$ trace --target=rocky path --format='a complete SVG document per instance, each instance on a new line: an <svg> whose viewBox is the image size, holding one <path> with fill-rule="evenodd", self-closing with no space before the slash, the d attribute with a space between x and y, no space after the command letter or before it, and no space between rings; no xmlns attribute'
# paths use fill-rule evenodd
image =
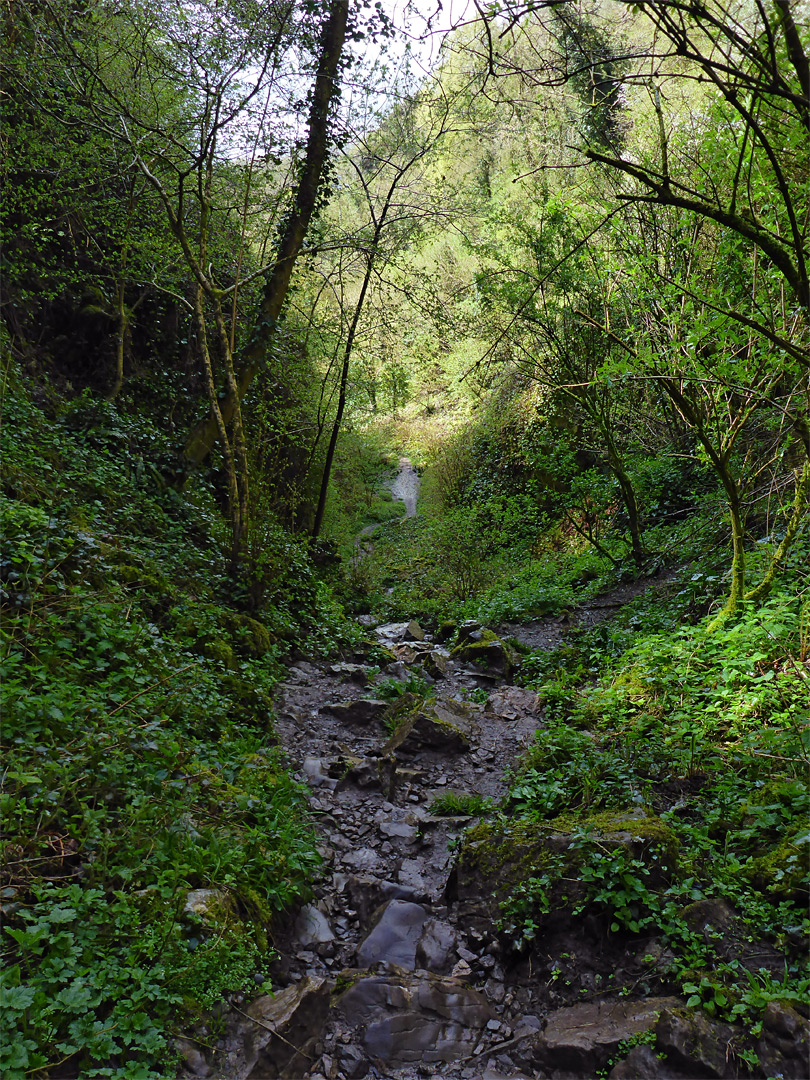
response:
<svg viewBox="0 0 810 1080"><path fill-rule="evenodd" d="M446 1078L453 1080L592 1080L598 1074L616 1080L676 1080L737 1075L723 1056L723 1032L703 1032L697 1019L683 1019L681 999L645 993L639 951L590 958L590 967L576 956L584 942L566 926L526 959L505 950L495 925L453 887L453 844L474 819L466 816L436 816L429 809L439 799L452 809L451 792L498 801L506 792L505 774L543 723L535 694L510 684L511 649L473 623L460 627L454 652L429 639L414 622L368 628L388 654L383 670L369 664L366 649L343 663L300 662L291 667L277 704L279 736L299 777L310 788L310 806L322 833L323 871L313 899L275 942L278 955L269 973L277 991L230 1015L215 1068L205 1064L187 1073L231 1080L269 1080L278 1076L326 1080ZM554 647L566 627L551 617L519 630L537 647ZM425 700L406 693L393 701L379 698L381 685L407 684L416 677L434 686L435 698ZM639 589L625 586L582 613L585 624L607 617ZM622 973L620 993L602 991L598 971ZM680 1065L664 1067L649 1042ZM467 896L486 888L485 882L466 881Z"/></svg>
<svg viewBox="0 0 810 1080"><path fill-rule="evenodd" d="M416 470L411 461L408 457L401 457L399 461L399 470L391 485L391 494L394 499L404 501L406 512L406 517L415 517L420 485L420 479Z"/></svg>
<svg viewBox="0 0 810 1080"><path fill-rule="evenodd" d="M482 1072L490 1059L504 1055L522 1031L534 1031L539 1022L509 988L496 939L456 924L445 895L454 841L472 819L466 816L437 817L428 811L434 800L453 791L498 800L505 792L504 772L535 735L538 703L534 693L504 684L496 655L489 671L450 658L448 649L427 640L416 623L376 627L376 636L393 658L383 671L372 674L359 654L354 662L315 664L301 661L291 668L278 704L278 732L301 778L311 787L310 805L323 833L324 871L313 902L302 910L271 974L283 991L253 1010L257 1023L241 1025L229 1040L232 1048L221 1075L231 1077L397 1077L502 1075ZM437 695L397 745L388 728L393 712L406 712L410 697L391 702L374 697L377 683L405 682L416 675L435 684ZM471 700L483 687L491 692L485 705ZM269 1034L283 1024L284 1042ZM334 1005L335 984L347 986ZM506 1075L519 1075L505 1057ZM305 1052L289 1058L294 1045Z"/></svg>

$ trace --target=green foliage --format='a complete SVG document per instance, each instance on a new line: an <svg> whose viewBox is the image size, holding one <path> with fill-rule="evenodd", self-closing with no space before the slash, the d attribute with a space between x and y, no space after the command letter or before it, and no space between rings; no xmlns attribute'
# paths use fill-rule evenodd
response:
<svg viewBox="0 0 810 1080"><path fill-rule="evenodd" d="M738 622L707 635L705 621L685 626L680 615L693 604L692 584L707 577L692 567L668 586L669 600L640 599L609 627L597 627L576 636L559 654L524 660L524 669L547 702L548 725L540 730L513 780L507 808L520 822L542 822L557 818L569 829L581 822L586 831L575 832L570 858L578 850L576 912L589 908L603 914L612 933L657 933L667 942L673 959L649 973L666 987L674 984L708 1012L755 1026L768 999L807 1002L809 983L796 950L799 938L808 929L806 901L810 891L810 804L805 781L810 741L807 725L810 697L802 666L804 590L781 587L756 611L746 611ZM684 910L691 901L720 896L742 914L750 938L768 937L788 954L787 968L781 982L717 955L712 944L689 929ZM586 826L594 811L623 812L641 807L657 814L680 843L678 862L663 873L654 859L592 843ZM560 900L561 869L552 867L545 875L528 874L504 909L503 928L511 940L525 947L541 929L543 918Z"/></svg>
<svg viewBox="0 0 810 1080"><path fill-rule="evenodd" d="M305 895L319 860L302 790L287 772L273 733L272 696L280 670L278 633L322 647L345 623L299 546L287 546L287 575L278 567L267 590L277 603L251 617L223 603L233 586L221 573L220 520L204 481L181 496L162 483L158 464L166 444L151 427L85 396L56 423L47 422L17 381L4 403L2 629L4 774L2 792L6 975L2 1072L12 1078L74 1059L86 1076L109 1075L110 1062L126 1062L115 1075L155 1077L172 1072L169 1031L209 1010L232 993L250 992L267 959L266 922ZM185 911L186 896L194 889L213 889L234 901L214 926ZM306 604L304 626L294 616Z"/></svg>
<svg viewBox="0 0 810 1080"><path fill-rule="evenodd" d="M407 694L412 694L422 699L434 697L436 693L435 686L427 682L427 680L417 675L412 675L405 679L399 679L391 678L377 684L374 690L375 696L385 700L396 700ZM394 720L395 726L399 721L399 717Z"/></svg>
<svg viewBox="0 0 810 1080"><path fill-rule="evenodd" d="M457 816L486 817L493 813L495 808L493 801L489 798L471 793L460 793L453 791L448 791L435 797L428 808L430 813L436 816Z"/></svg>

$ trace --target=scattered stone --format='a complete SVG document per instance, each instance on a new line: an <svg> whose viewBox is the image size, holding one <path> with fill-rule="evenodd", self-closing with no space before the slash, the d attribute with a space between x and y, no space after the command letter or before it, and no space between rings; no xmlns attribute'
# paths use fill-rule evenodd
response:
<svg viewBox="0 0 810 1080"><path fill-rule="evenodd" d="M397 876L398 882L412 890L421 897L427 897L430 892L430 885L423 872L424 864L421 860L411 859L404 859Z"/></svg>
<svg viewBox="0 0 810 1080"><path fill-rule="evenodd" d="M494 714L507 721L514 721L523 716L536 716L540 709L538 695L530 690L514 686L508 686L490 694L485 705L485 711Z"/></svg>
<svg viewBox="0 0 810 1080"><path fill-rule="evenodd" d="M425 671L431 678L436 679L446 678L450 670L449 653L444 650L434 649L425 656L422 661L423 667Z"/></svg>
<svg viewBox="0 0 810 1080"><path fill-rule="evenodd" d="M392 679L402 682L407 681L411 676L410 668L403 661L397 661L386 665L384 672L377 676L376 682L386 682Z"/></svg>
<svg viewBox="0 0 810 1080"><path fill-rule="evenodd" d="M334 941L335 937L327 918L318 908L311 904L306 904L301 909L296 924L296 935L301 945L316 945Z"/></svg>
<svg viewBox="0 0 810 1080"><path fill-rule="evenodd" d="M345 680L350 680L364 686L368 680L368 671L365 666L357 663L340 662L330 666L329 670L333 674Z"/></svg>
<svg viewBox="0 0 810 1080"><path fill-rule="evenodd" d="M385 865L380 855L373 849L369 847L363 847L342 857L342 862L347 865L357 870L368 871L378 871Z"/></svg>
<svg viewBox="0 0 810 1080"><path fill-rule="evenodd" d="M542 1029L542 1022L536 1015L528 1014L520 1018L517 1022L514 1029L514 1036L517 1038L527 1037L535 1034Z"/></svg>
<svg viewBox="0 0 810 1080"><path fill-rule="evenodd" d="M403 821L384 820L378 823L378 827L381 835L391 838L402 839L411 842L415 842L418 836L418 829L416 826Z"/></svg>
<svg viewBox="0 0 810 1080"><path fill-rule="evenodd" d="M349 1080L360 1080L367 1075L371 1064L361 1048L352 1043L340 1047L337 1056L338 1066L342 1074Z"/></svg>
<svg viewBox="0 0 810 1080"><path fill-rule="evenodd" d="M330 774L335 777L335 790L340 791L352 784L362 789L375 789L389 790L395 782L396 770L393 762L375 757L357 757L344 753L339 760L330 765Z"/></svg>
<svg viewBox="0 0 810 1080"><path fill-rule="evenodd" d="M329 762L321 758L309 756L304 759L302 766L302 771L309 785L315 787L322 786L332 788L336 786L337 781L329 776Z"/></svg>
<svg viewBox="0 0 810 1080"><path fill-rule="evenodd" d="M288 669L288 679L291 675L304 685L308 685L311 679L319 674L319 669L314 665L306 661L299 661Z"/></svg>
<svg viewBox="0 0 810 1080"><path fill-rule="evenodd" d="M416 621L409 622L391 623L376 627L375 632L384 644L391 644L408 640L425 641L425 633Z"/></svg>
<svg viewBox="0 0 810 1080"><path fill-rule="evenodd" d="M175 1042L176 1049L182 1058L186 1070L194 1076L204 1078L210 1077L213 1071L198 1048L187 1039L177 1038Z"/></svg>

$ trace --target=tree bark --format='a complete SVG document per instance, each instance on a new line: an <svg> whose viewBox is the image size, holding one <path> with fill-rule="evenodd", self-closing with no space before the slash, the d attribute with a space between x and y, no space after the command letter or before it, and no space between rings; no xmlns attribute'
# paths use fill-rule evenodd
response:
<svg viewBox="0 0 810 1080"><path fill-rule="evenodd" d="M378 228L373 247L368 257L365 275L345 344L336 412L323 470L318 504L312 531L313 539L318 537L323 519L331 470L345 406L349 371L354 341L374 263L374 258L380 225Z"/></svg>
<svg viewBox="0 0 810 1080"><path fill-rule="evenodd" d="M242 399L266 358L287 293L294 265L316 206L324 165L327 160L330 106L337 90L337 75L345 38L349 0L332 0L321 40L321 49L310 109L306 151L293 206L278 244L274 265L267 278L252 339L245 350L237 373L235 390L229 389L219 407L226 426L231 421L238 400ZM218 419L210 414L193 428L186 443L185 454L189 461L198 464L205 460L218 436Z"/></svg>
<svg viewBox="0 0 810 1080"><path fill-rule="evenodd" d="M796 485L793 511L784 536L773 556L770 564L762 580L758 586L745 594L745 601L760 604L770 593L777 575L807 512L810 493L810 462L806 461L801 471L796 470Z"/></svg>

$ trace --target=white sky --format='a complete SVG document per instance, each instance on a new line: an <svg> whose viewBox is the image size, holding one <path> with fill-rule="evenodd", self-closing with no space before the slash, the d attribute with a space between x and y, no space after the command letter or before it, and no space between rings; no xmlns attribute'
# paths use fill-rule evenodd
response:
<svg viewBox="0 0 810 1080"><path fill-rule="evenodd" d="M437 59L442 40L447 31L467 19L475 17L476 13L472 0L382 0L384 10L392 19L396 28L400 31L390 50L393 57L402 57L405 42L410 41L411 54L422 68L428 70Z"/></svg>

